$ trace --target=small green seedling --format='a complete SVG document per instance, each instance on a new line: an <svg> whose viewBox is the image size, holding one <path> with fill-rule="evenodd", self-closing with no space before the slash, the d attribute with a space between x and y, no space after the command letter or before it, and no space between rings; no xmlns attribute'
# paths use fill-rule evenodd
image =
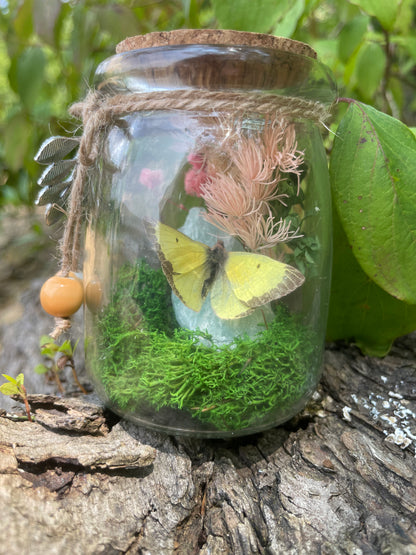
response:
<svg viewBox="0 0 416 555"><path fill-rule="evenodd" d="M64 394L64 389L58 373L67 366L71 367L74 379L81 392L87 395L87 392L79 381L75 368L74 355L78 342L78 340L73 348L69 340L65 340L60 346L49 336L45 335L40 338L40 352L47 360L46 364L38 364L34 369L38 374L48 373L52 375L55 380L60 393Z"/></svg>
<svg viewBox="0 0 416 555"><path fill-rule="evenodd" d="M6 378L7 382L0 385L0 392L4 394L9 396L16 395L22 398L25 405L26 413L29 421L32 422L29 403L28 402L26 389L24 385L24 374L20 373L14 378L6 374L2 374L3 377Z"/></svg>

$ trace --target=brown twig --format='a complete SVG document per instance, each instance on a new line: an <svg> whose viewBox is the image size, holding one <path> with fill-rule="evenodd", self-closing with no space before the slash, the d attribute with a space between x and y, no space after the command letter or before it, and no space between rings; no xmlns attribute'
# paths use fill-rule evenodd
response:
<svg viewBox="0 0 416 555"><path fill-rule="evenodd" d="M27 397L27 391L24 385L21 385L20 388L22 392L21 396L23 400L25 407L26 412L28 420L28 421L33 422L31 415L30 408Z"/></svg>
<svg viewBox="0 0 416 555"><path fill-rule="evenodd" d="M65 393L62 383L60 379L57 371L53 370L53 375L60 393L63 394Z"/></svg>
<svg viewBox="0 0 416 555"><path fill-rule="evenodd" d="M68 363L71 368L73 374L74 380L76 383L78 387L83 394L87 395L88 393L79 380L75 369L75 366L72 360L71 359Z"/></svg>

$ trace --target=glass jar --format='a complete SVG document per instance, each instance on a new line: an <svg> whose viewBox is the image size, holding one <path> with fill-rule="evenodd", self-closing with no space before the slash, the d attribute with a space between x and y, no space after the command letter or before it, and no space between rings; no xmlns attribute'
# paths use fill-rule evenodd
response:
<svg viewBox="0 0 416 555"><path fill-rule="evenodd" d="M211 437L225 437L249 434L283 423L301 410L317 386L320 377L329 297L331 258L331 208L326 157L318 125L334 99L335 88L327 69L307 45L286 39L231 31L175 31L130 38L118 46L118 53L101 64L96 72L95 89L107 99L117 97L117 109L101 132L98 160L90 179L84 262L86 363L98 392L113 411L143 426L171 433Z"/></svg>

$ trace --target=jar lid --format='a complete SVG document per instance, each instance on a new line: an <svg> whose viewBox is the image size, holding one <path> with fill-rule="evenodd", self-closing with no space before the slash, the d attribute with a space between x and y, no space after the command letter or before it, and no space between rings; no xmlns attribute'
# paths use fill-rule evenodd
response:
<svg viewBox="0 0 416 555"><path fill-rule="evenodd" d="M306 56L314 59L318 58L316 52L308 45L304 43L290 39L266 34L228 30L202 29L181 29L168 32L153 32L148 34L129 37L124 40L117 45L116 50L117 54L139 49L141 49L164 46L183 45L203 45L244 46L257 47L278 50Z"/></svg>

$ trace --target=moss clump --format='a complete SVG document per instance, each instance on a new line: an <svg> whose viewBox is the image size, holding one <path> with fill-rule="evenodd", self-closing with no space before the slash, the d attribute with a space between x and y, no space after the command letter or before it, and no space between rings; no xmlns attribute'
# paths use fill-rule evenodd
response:
<svg viewBox="0 0 416 555"><path fill-rule="evenodd" d="M275 415L284 415L309 389L311 380L310 367L316 357L314 335L281 305L277 308L275 320L254 340L244 337L235 338L232 343L215 348L206 333L194 332L177 327L170 301L171 291L161 270L154 270L142 262L135 267L126 266L120 274L118 284L111 303L100 316L98 344L99 359L96 363L95 374L102 384L111 402L122 411L142 414L145 406L156 411L166 407L181 410L220 430L241 429L252 426L269 417L272 422Z"/></svg>

